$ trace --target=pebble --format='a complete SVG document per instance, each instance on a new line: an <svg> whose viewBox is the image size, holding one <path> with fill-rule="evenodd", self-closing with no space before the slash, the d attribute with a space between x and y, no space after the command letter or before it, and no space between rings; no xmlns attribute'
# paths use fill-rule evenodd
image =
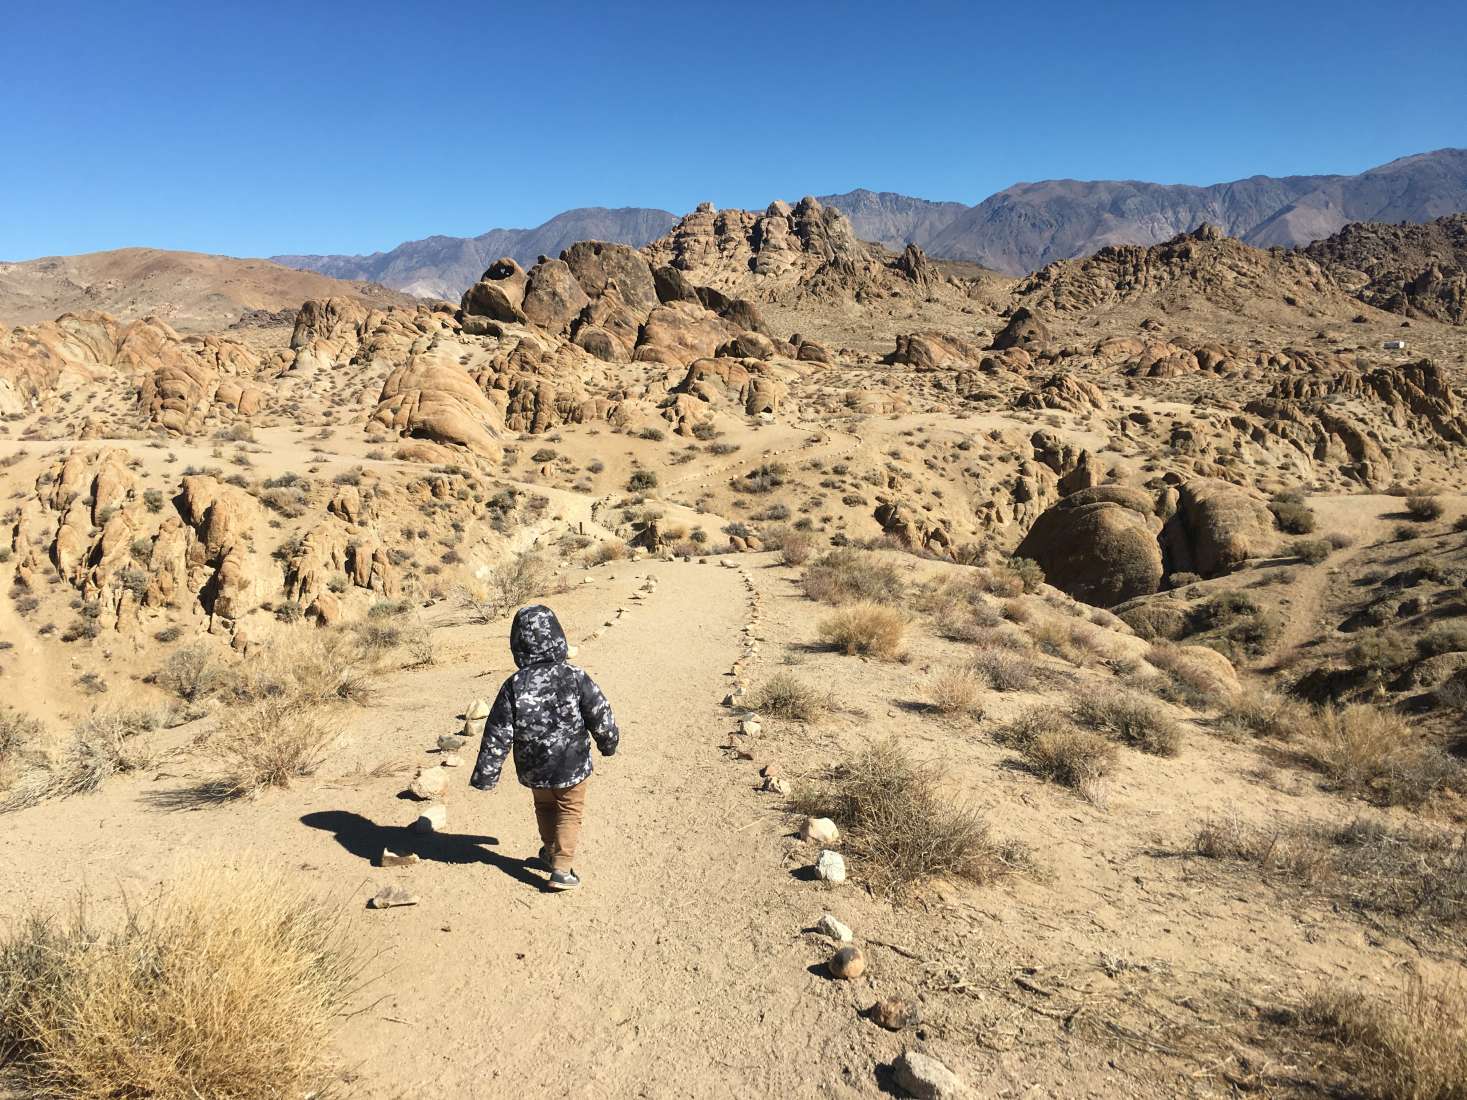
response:
<svg viewBox="0 0 1467 1100"><path fill-rule="evenodd" d="M760 775L766 778L780 777L782 771L776 763L771 762L763 765L760 770Z"/></svg>
<svg viewBox="0 0 1467 1100"><path fill-rule="evenodd" d="M457 753L445 753L440 762L441 766L447 768L463 766L463 757Z"/></svg>
<svg viewBox="0 0 1467 1100"><path fill-rule="evenodd" d="M419 897L401 886L391 885L382 888L368 903L370 908L383 909L391 907L415 905L419 903Z"/></svg>
<svg viewBox="0 0 1467 1100"><path fill-rule="evenodd" d="M827 969L834 978L845 980L852 980L861 976L866 971L867 965L865 956L859 947L848 945L839 949L827 962Z"/></svg>
<svg viewBox="0 0 1467 1100"><path fill-rule="evenodd" d="M824 913L817 924L818 930L823 934L842 943L850 943L853 939L853 932L849 927L829 913Z"/></svg>
<svg viewBox="0 0 1467 1100"><path fill-rule="evenodd" d="M442 793L446 786L448 777L446 772L442 767L434 766L425 768L419 768L410 786L411 793L421 799L431 799Z"/></svg>
<svg viewBox="0 0 1467 1100"><path fill-rule="evenodd" d="M429 833L442 830L447 825L447 807L441 803L434 803L422 809L414 825L414 831L421 833Z"/></svg>
<svg viewBox="0 0 1467 1100"><path fill-rule="evenodd" d="M437 740L437 747L441 752L448 753L456 752L464 747L467 743L467 738L459 735L441 735Z"/></svg>
<svg viewBox="0 0 1467 1100"><path fill-rule="evenodd" d="M846 870L844 858L840 853L826 849L821 851L814 865L817 876L827 882L838 884L846 881Z"/></svg>
<svg viewBox="0 0 1467 1100"><path fill-rule="evenodd" d="M787 781L776 776L764 777L760 790L767 793L773 793L783 796L790 794L790 786Z"/></svg>
<svg viewBox="0 0 1467 1100"><path fill-rule="evenodd" d="M746 719L741 722L741 731L744 735L752 737L757 736L762 732L762 726L758 721L751 719Z"/></svg>
<svg viewBox="0 0 1467 1100"><path fill-rule="evenodd" d="M962 1082L949 1068L935 1058L915 1050L907 1050L894 1062L893 1071L894 1081L906 1094L919 1100L951 1100L963 1094Z"/></svg>
<svg viewBox="0 0 1467 1100"><path fill-rule="evenodd" d="M420 862L420 857L415 853L400 854L388 849L384 849L378 862L379 867L400 867L411 866Z"/></svg>
<svg viewBox="0 0 1467 1100"><path fill-rule="evenodd" d="M872 1006L868 1014L873 1021L886 1030L897 1031L909 1026L914 1026L921 1021L916 1006L900 998L887 998Z"/></svg>
<svg viewBox="0 0 1467 1100"><path fill-rule="evenodd" d="M840 834L838 828L832 820L828 818L807 817L802 824L800 830L800 837L803 841L818 843L824 845L838 842Z"/></svg>

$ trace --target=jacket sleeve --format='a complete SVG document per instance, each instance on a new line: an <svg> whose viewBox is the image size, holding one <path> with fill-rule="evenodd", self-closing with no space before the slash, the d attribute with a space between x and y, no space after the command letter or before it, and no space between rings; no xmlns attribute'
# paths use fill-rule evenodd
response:
<svg viewBox="0 0 1467 1100"><path fill-rule="evenodd" d="M504 761L513 744L514 730L513 682L511 678L502 685L486 722L476 763L470 781L471 785L480 790L492 790L499 780Z"/></svg>
<svg viewBox="0 0 1467 1100"><path fill-rule="evenodd" d="M611 708L603 693L589 675L580 670L579 681L579 707L585 726L603 756L612 756L618 748L620 733Z"/></svg>

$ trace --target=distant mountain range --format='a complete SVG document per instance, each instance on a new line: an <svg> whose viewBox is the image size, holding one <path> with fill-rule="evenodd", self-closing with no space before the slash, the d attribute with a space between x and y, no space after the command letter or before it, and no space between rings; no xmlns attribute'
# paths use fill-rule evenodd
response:
<svg viewBox="0 0 1467 1100"><path fill-rule="evenodd" d="M270 259L292 268L315 271L341 279L375 282L418 296L456 299L497 259L509 255L527 269L542 255L555 257L568 246L584 239L626 243L639 247L665 234L679 219L670 212L656 209L591 207L569 210L532 229L494 229L474 238L438 236L407 242L388 251L362 256L322 255L279 255Z"/></svg>
<svg viewBox="0 0 1467 1100"><path fill-rule="evenodd" d="M1467 149L1444 149L1396 160L1357 175L1261 176L1203 187L1135 181L1055 180L1015 184L973 206L861 189L818 198L848 214L858 237L897 249L914 242L936 258L970 261L1010 275L1025 274L1053 261L1088 255L1109 244L1157 244L1208 221L1232 236L1259 247L1304 245L1329 236L1351 222L1418 223L1467 209ZM495 229L475 238L431 237L367 256L275 256L275 262L344 279L373 281L411 294L456 298L496 259L507 254L528 268L541 255L554 256L573 242L587 238L642 246L666 233L679 219L666 210L640 208L582 208L565 212L532 229Z"/></svg>

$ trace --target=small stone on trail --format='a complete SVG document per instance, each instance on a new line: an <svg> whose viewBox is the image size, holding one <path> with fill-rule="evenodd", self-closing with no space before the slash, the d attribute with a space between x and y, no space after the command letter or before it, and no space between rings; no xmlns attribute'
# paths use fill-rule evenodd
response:
<svg viewBox="0 0 1467 1100"><path fill-rule="evenodd" d="M827 968L830 974L837 979L852 980L859 977L865 972L867 965L865 956L859 947L849 945L839 949L827 962Z"/></svg>
<svg viewBox="0 0 1467 1100"><path fill-rule="evenodd" d="M383 909L391 907L413 905L418 904L420 898L403 887L394 885L383 887L368 903L368 907L376 909Z"/></svg>
<svg viewBox="0 0 1467 1100"><path fill-rule="evenodd" d="M448 777L446 772L441 766L419 768L409 788L412 794L421 799L431 799L442 793L446 786Z"/></svg>
<svg viewBox="0 0 1467 1100"><path fill-rule="evenodd" d="M447 768L463 766L463 759L458 753L445 753L440 762L441 766Z"/></svg>
<svg viewBox="0 0 1467 1100"><path fill-rule="evenodd" d="M873 1005L868 1014L871 1020L887 1030L898 1031L909 1026L915 1026L920 1020L919 1013L915 1005L900 998L888 998Z"/></svg>
<svg viewBox="0 0 1467 1100"><path fill-rule="evenodd" d="M762 731L762 725L757 721L750 719L746 719L741 722L741 732L747 736L758 736Z"/></svg>
<svg viewBox="0 0 1467 1100"><path fill-rule="evenodd" d="M800 838L805 841L822 844L829 844L837 842L840 834L838 828L832 820L828 818L807 817L802 824L800 830Z"/></svg>
<svg viewBox="0 0 1467 1100"><path fill-rule="evenodd" d="M439 831L447 825L447 807L441 803L435 803L423 808L414 824L414 831L421 833L428 833Z"/></svg>
<svg viewBox="0 0 1467 1100"><path fill-rule="evenodd" d="M818 930L823 934L842 943L850 943L853 939L853 932L849 927L837 919L831 913L824 913L817 925Z"/></svg>
<svg viewBox="0 0 1467 1100"><path fill-rule="evenodd" d="M472 701L465 710L465 717L468 719L480 719L487 718L490 712L491 707L487 700L479 698Z"/></svg>
<svg viewBox="0 0 1467 1100"><path fill-rule="evenodd" d="M963 1094L963 1086L958 1077L940 1061L918 1051L906 1050L893 1065L895 1083L908 1095L919 1100L950 1100Z"/></svg>
<svg viewBox="0 0 1467 1100"><path fill-rule="evenodd" d="M437 747L441 752L448 753L456 752L464 747L468 741L466 737L455 735L441 735L437 740Z"/></svg>
<svg viewBox="0 0 1467 1100"><path fill-rule="evenodd" d="M840 853L826 849L821 851L814 865L817 876L823 880L835 884L843 883L846 879L846 869L843 857Z"/></svg>
<svg viewBox="0 0 1467 1100"><path fill-rule="evenodd" d="M420 857L415 853L399 854L388 849L384 849L379 860L379 866L385 868L410 866L420 862Z"/></svg>
<svg viewBox="0 0 1467 1100"><path fill-rule="evenodd" d="M752 760L754 757L754 752L749 748L741 746L735 746L735 754L737 759L744 760Z"/></svg>
<svg viewBox="0 0 1467 1100"><path fill-rule="evenodd" d="M771 778L780 777L781 770L777 764L771 762L762 766L760 770L760 775L766 778Z"/></svg>
<svg viewBox="0 0 1467 1100"><path fill-rule="evenodd" d="M570 644L567 648L567 657L572 658L576 657L578 653L578 647Z"/></svg>
<svg viewBox="0 0 1467 1100"><path fill-rule="evenodd" d="M781 778L774 776L770 776L765 778L760 788L761 791L768 793L774 793L783 796L790 794L790 787L787 781Z"/></svg>

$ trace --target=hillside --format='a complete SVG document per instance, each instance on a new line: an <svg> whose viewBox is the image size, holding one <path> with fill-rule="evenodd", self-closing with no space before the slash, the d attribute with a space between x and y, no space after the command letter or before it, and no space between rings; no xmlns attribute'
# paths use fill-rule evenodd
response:
<svg viewBox="0 0 1467 1100"><path fill-rule="evenodd" d="M849 219L858 238L899 251L909 243L918 245L929 251L930 242L950 223L967 209L966 204L955 202L938 202L891 192L873 192L863 188L841 194L816 196L822 204L841 210Z"/></svg>
<svg viewBox="0 0 1467 1100"><path fill-rule="evenodd" d="M597 207L568 210L531 229L492 229L474 238L439 236L406 242L390 250L365 256L317 255L280 255L271 259L292 268L316 271L339 278L370 280L424 297L457 298L497 259L508 256L527 269L542 255L555 257L570 244L586 239L642 246L668 230L678 219L663 210L634 208L609 209Z"/></svg>
<svg viewBox="0 0 1467 1100"><path fill-rule="evenodd" d="M1335 270L1338 277L1366 303L1411 317L1428 317L1454 324L1467 323L1467 214L1454 214L1422 224L1397 225L1372 223L1354 223L1328 238L1315 242L1303 250L1311 259Z"/></svg>
<svg viewBox="0 0 1467 1100"><path fill-rule="evenodd" d="M304 299L327 297L351 297L381 305L406 304L410 298L382 287L295 270L270 261L145 248L131 248L69 256L56 256L0 265L0 324L19 325L48 320L63 313L95 310L126 321L155 315L181 331L208 331L227 327L254 310L272 314L296 309Z"/></svg>

